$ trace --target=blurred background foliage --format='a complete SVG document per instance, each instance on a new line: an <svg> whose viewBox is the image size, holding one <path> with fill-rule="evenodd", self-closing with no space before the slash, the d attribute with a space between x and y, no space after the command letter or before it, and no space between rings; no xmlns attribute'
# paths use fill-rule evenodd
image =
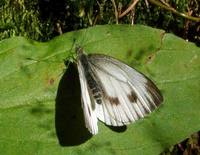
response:
<svg viewBox="0 0 200 155"><path fill-rule="evenodd" d="M95 25L109 24L113 24L117 23L122 24L139 24L148 25L152 27L164 29L167 32L173 33L183 38L198 44L200 43L200 22L184 18L165 9L157 4L159 3L172 9L176 9L180 13L191 16L200 18L200 0L134 0L133 1L129 0L0 0L0 40L14 36L23 36L40 41L46 41L62 33ZM138 2L129 12L122 17L118 18L123 11L126 11L134 1Z"/></svg>
<svg viewBox="0 0 200 155"><path fill-rule="evenodd" d="M112 24L141 24L151 26L151 27L163 29L167 32L173 33L187 40L194 42L200 46L200 0L132 0L134 1L128 0L0 0L0 40L2 40L14 36L23 36L34 40L43 41L47 41L58 35L66 32L80 29L95 25ZM195 133L189 138L165 151L161 154L179 154L190 155L200 154L200 133ZM138 3L132 7L131 6L134 2ZM125 15L122 14L127 11ZM195 19L192 17L198 17Z"/></svg>

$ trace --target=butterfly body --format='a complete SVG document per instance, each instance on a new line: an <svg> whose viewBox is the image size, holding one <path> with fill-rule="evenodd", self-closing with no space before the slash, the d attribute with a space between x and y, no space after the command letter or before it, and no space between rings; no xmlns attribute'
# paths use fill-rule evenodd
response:
<svg viewBox="0 0 200 155"><path fill-rule="evenodd" d="M158 107L163 100L163 98L160 92L153 82L145 76L134 69L130 67L124 63L114 58L107 56L99 54L94 54L88 55L84 54L83 49L79 47L76 50L78 56L77 61L81 90L83 112L84 112L86 126L92 134L98 134L97 118L103 122L108 125L115 126L122 126L130 123L142 118L151 112Z"/></svg>
<svg viewBox="0 0 200 155"><path fill-rule="evenodd" d="M101 104L101 97L102 97L100 85L98 85L97 81L97 77L94 76L96 75L94 75L91 67L89 63L88 57L84 54L83 53L82 49L80 48L78 54L81 65L82 64L84 72L88 86L90 91L98 104Z"/></svg>

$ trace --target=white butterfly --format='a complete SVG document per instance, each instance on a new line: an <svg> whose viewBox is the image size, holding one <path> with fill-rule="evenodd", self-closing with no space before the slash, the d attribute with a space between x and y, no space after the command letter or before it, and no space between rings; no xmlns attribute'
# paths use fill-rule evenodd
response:
<svg viewBox="0 0 200 155"><path fill-rule="evenodd" d="M118 60L108 56L99 54L94 54L86 55L81 47L77 47L76 50L78 58L77 63L81 88L82 104L85 120L85 124L89 131L93 134L98 134L98 124L97 126L98 119L108 125L113 126L122 126L130 123L142 118L151 112L158 107L163 100L163 98L158 88L154 85L152 81L145 76L134 69L125 64Z"/></svg>

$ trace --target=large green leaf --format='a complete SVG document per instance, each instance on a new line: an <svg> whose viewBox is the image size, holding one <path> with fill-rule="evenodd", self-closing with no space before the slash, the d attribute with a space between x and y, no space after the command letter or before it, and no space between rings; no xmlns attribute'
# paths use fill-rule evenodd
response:
<svg viewBox="0 0 200 155"><path fill-rule="evenodd" d="M200 49L194 45L163 31L143 26L136 26L120 25L111 26L98 26L80 31L67 33L52 40L45 43L41 43L26 39L22 37L17 37L6 40L0 41L0 151L2 155L11 155L18 154L22 155L33 154L43 155L90 154L144 154L153 155L158 154L167 148L179 142L187 137L192 133L200 129ZM66 72L65 60L69 60L74 50L73 46L74 40L76 45L81 45L89 53L103 53L119 59L134 67L148 76L158 85L164 97L164 102L159 109L154 112L147 117L123 128L109 128L99 121L99 133L92 137L85 128L83 118L80 102L80 88L76 69L71 64Z"/></svg>

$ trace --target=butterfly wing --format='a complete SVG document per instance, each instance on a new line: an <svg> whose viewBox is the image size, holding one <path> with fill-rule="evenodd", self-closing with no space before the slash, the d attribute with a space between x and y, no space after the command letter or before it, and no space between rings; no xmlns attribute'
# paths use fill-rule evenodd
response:
<svg viewBox="0 0 200 155"><path fill-rule="evenodd" d="M96 113L94 108L92 108L92 105L95 104L91 98L91 96L89 94L88 86L86 80L86 78L83 66L79 60L77 65L78 67L78 69L80 82L81 90L81 97L82 105L84 116L86 126L91 133L95 135L96 134L98 133L97 118Z"/></svg>
<svg viewBox="0 0 200 155"><path fill-rule="evenodd" d="M99 103L96 99L92 97L91 100L95 102L96 108L96 114L99 119L103 122L108 125L117 126L122 126L130 123L142 118L151 112L158 107L163 100L163 98L158 88L154 85L152 81L142 74L120 61L111 57L103 55L94 54L88 56L88 60L92 71L96 78L97 83L100 85L101 91L101 102Z"/></svg>

